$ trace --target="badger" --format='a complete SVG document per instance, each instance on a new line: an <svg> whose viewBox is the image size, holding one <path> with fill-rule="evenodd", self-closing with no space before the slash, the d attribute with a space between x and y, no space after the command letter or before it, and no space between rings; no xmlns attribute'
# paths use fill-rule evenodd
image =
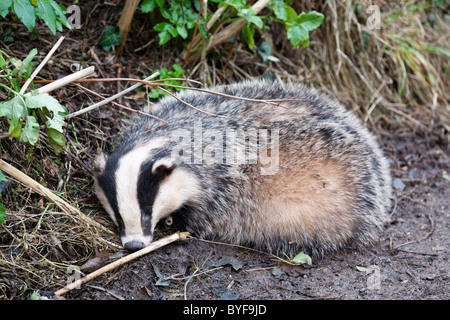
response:
<svg viewBox="0 0 450 320"><path fill-rule="evenodd" d="M119 148L110 155L101 154L94 160L94 178L97 197L116 225L124 248L131 251L141 249L152 242L155 229L160 222L170 217L175 227L182 231L187 231L200 238L245 246L275 254L295 255L301 251L319 256L344 249L350 246L356 248L373 244L379 231L388 220L391 192L391 180L388 163L374 137L346 107L319 91L302 84L289 84L279 81L252 80L211 88L216 94L188 90L162 99L154 106L153 115L168 122L163 127L157 118L140 116L128 131Z"/></svg>

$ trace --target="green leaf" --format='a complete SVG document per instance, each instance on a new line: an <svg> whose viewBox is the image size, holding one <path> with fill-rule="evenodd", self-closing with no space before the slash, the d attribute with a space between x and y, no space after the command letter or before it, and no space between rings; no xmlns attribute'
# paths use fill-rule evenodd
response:
<svg viewBox="0 0 450 320"><path fill-rule="evenodd" d="M32 49L26 58L22 61L22 65L18 74L26 79L31 75L32 69L31 65L30 64L32 60L37 54L38 52L36 48L35 48L33 49Z"/></svg>
<svg viewBox="0 0 450 320"><path fill-rule="evenodd" d="M13 3L13 10L16 14L20 21L27 27L29 31L32 31L35 25L36 16L35 9L31 4L29 0L14 0Z"/></svg>
<svg viewBox="0 0 450 320"><path fill-rule="evenodd" d="M31 109L40 108L46 107L47 109L55 114L59 114L64 115L68 114L68 113L67 109L63 106L54 98L47 93L42 93L32 96L26 96L25 98L26 106Z"/></svg>
<svg viewBox="0 0 450 320"><path fill-rule="evenodd" d="M255 11L251 8L245 8L238 11L238 16L242 17L243 18L248 22L255 24L259 29L263 28L263 22L261 18L257 16L256 15Z"/></svg>
<svg viewBox="0 0 450 320"><path fill-rule="evenodd" d="M308 13L302 13L295 19L295 23L302 26L302 27L308 31L311 31L315 29L320 26L324 19L324 15L315 11L312 11Z"/></svg>
<svg viewBox="0 0 450 320"><path fill-rule="evenodd" d="M249 23L246 23L243 28L242 31L243 34L247 42L249 49L253 49L254 45L255 45L254 36L255 30L253 25Z"/></svg>
<svg viewBox="0 0 450 320"><path fill-rule="evenodd" d="M107 51L114 45L119 45L122 41L123 36L120 34L120 30L118 26L107 26L98 44L103 47L103 49Z"/></svg>
<svg viewBox="0 0 450 320"><path fill-rule="evenodd" d="M47 127L58 131L62 133L63 131L63 127L65 124L65 117L60 114L55 114L51 119L49 118L45 123Z"/></svg>
<svg viewBox="0 0 450 320"><path fill-rule="evenodd" d="M294 22L297 17L297 14L293 8L289 6L287 6L285 7L286 15L286 20L282 20L285 22L289 22L290 23Z"/></svg>
<svg viewBox="0 0 450 320"><path fill-rule="evenodd" d="M56 33L56 15L54 10L51 4L48 2L44 0L37 0L38 6L38 10L41 17L45 23L50 29L54 36Z"/></svg>
<svg viewBox="0 0 450 320"><path fill-rule="evenodd" d="M48 2L53 8L56 15L57 20L56 23L58 31L62 31L62 29L61 24L62 24L69 29L72 30L70 24L68 24L66 16L65 17L66 10L63 6L57 3L53 0L49 0Z"/></svg>
<svg viewBox="0 0 450 320"><path fill-rule="evenodd" d="M59 153L62 149L63 148L60 148L65 146L65 142L64 137L62 133L54 129L48 128L47 131L48 136L53 147L54 147L56 152Z"/></svg>
<svg viewBox="0 0 450 320"><path fill-rule="evenodd" d="M7 181L6 177L4 175L0 169L0 181Z"/></svg>
<svg viewBox="0 0 450 320"><path fill-rule="evenodd" d="M33 116L27 116L26 123L24 128L20 137L20 141L34 145L38 141L39 137L40 126L37 122L36 118Z"/></svg>
<svg viewBox="0 0 450 320"><path fill-rule="evenodd" d="M0 12L6 11L7 14L9 11L9 7L11 7L12 1L13 0L3 0L1 1L0 2Z"/></svg>
<svg viewBox="0 0 450 320"><path fill-rule="evenodd" d="M55 99L46 93L30 96L25 97L26 101L27 107L31 109L45 109L49 111L44 113L47 119L45 122L50 139L54 141L57 145L61 146L65 145L64 139L62 135L63 131L63 127L65 124L65 120L64 116L68 114L67 109L63 106ZM48 116L48 112L52 112L53 116ZM55 133L58 132L59 134Z"/></svg>
<svg viewBox="0 0 450 320"><path fill-rule="evenodd" d="M19 138L22 132L22 124L23 122L22 117L26 116L26 109L24 105L23 101L20 96L16 96L8 101L0 102L0 116L6 116L8 120L10 126L9 127L8 133L13 137Z"/></svg>
<svg viewBox="0 0 450 320"><path fill-rule="evenodd" d="M1 15L4 19L6 16L9 12L9 10L7 9L3 10L0 10L0 17Z"/></svg>
<svg viewBox="0 0 450 320"><path fill-rule="evenodd" d="M162 45L168 42L172 37L176 37L178 34L178 30L169 23L164 22L158 24L154 26L154 30L159 31L158 35L160 39L159 44L160 45Z"/></svg>
<svg viewBox="0 0 450 320"><path fill-rule="evenodd" d="M288 27L287 28L287 36L293 46L297 48L298 44L302 43L302 45L306 43L306 46L309 42L309 34L307 30L301 25L296 25Z"/></svg>
<svg viewBox="0 0 450 320"><path fill-rule="evenodd" d="M12 103L11 112L11 117L9 122L10 126L8 132L12 137L14 137L19 138L22 132L22 126L23 122L22 118L25 114L26 112L25 108L23 104L17 103L13 104Z"/></svg>
<svg viewBox="0 0 450 320"><path fill-rule="evenodd" d="M0 225L3 224L4 224L4 220L6 217L6 211L4 206L1 202L0 205Z"/></svg>
<svg viewBox="0 0 450 320"><path fill-rule="evenodd" d="M11 120L13 116L13 108L16 104L16 113L18 109L19 111L20 109L19 117L24 116L26 115L25 110L25 106L24 106L22 98L19 96L15 96L15 97L7 101L0 102L0 117L6 116L7 118Z"/></svg>
<svg viewBox="0 0 450 320"><path fill-rule="evenodd" d="M182 25L177 25L176 29L177 29L178 34L184 39L186 39L188 35L188 33L186 29L186 27L181 24Z"/></svg>
<svg viewBox="0 0 450 320"><path fill-rule="evenodd" d="M174 71L172 75L172 76L176 78L177 77L179 77L183 75L185 71L179 64L174 64L173 63L172 68Z"/></svg>
<svg viewBox="0 0 450 320"><path fill-rule="evenodd" d="M30 300L40 300L41 298L40 294L39 293L35 291L35 292L32 293L30 297Z"/></svg>
<svg viewBox="0 0 450 320"><path fill-rule="evenodd" d="M275 14L276 17L282 21L286 21L288 17L286 6L283 0L273 0L268 4L268 8L272 10Z"/></svg>
<svg viewBox="0 0 450 320"><path fill-rule="evenodd" d="M156 3L155 0L144 0L141 5L141 11L144 13L152 12L155 8L156 7Z"/></svg>
<svg viewBox="0 0 450 320"><path fill-rule="evenodd" d="M296 264L305 264L305 263L311 266L312 266L312 260L310 256L306 254L302 251L294 257L292 261L293 262Z"/></svg>

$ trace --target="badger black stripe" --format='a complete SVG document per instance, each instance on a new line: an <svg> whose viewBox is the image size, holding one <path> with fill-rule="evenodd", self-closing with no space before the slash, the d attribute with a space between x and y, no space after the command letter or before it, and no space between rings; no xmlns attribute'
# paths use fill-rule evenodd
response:
<svg viewBox="0 0 450 320"><path fill-rule="evenodd" d="M125 231L124 224L119 212L117 198L117 192L115 174L118 166L118 162L120 158L116 155L112 155L108 160L103 174L99 175L97 178L98 182L109 202L114 213L115 218L117 222L118 227L120 236L125 236Z"/></svg>
<svg viewBox="0 0 450 320"><path fill-rule="evenodd" d="M168 168L163 165L159 166L154 172L152 172L155 159L152 159L142 164L139 175L137 188L138 201L141 212L141 226L142 226L144 235L151 235L151 230L152 210L155 199L158 193L159 187L162 181L168 175L173 171L173 167Z"/></svg>

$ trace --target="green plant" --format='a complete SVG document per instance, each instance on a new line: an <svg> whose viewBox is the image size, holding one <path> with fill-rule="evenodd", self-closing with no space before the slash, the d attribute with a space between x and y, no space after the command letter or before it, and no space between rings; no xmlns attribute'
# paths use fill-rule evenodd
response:
<svg viewBox="0 0 450 320"><path fill-rule="evenodd" d="M155 72L159 72L160 74L159 78L162 79L179 78L183 75L185 70L178 64L173 64L172 67L173 70L170 70L164 67L160 69L155 70ZM155 99L161 96L167 95L168 94L164 91L158 88L153 88L150 92L148 96ZM160 83L165 84L179 85L182 84L177 80L167 80ZM181 89L169 87L165 87L165 90L171 92L175 91L173 89L181 90Z"/></svg>
<svg viewBox="0 0 450 320"><path fill-rule="evenodd" d="M189 33L192 34L196 24L198 16L198 12L200 9L200 1L185 0L181 2L177 1L153 0L144 0L141 5L141 9L143 13L153 12L158 7L161 14L168 22L159 23L154 26L154 30L159 31L158 35L160 40L158 44L162 45L168 42L172 38L179 36L184 39L188 38ZM199 19L199 31L206 36L206 32L204 28L205 22L202 16Z"/></svg>
<svg viewBox="0 0 450 320"><path fill-rule="evenodd" d="M63 134L64 116L68 114L68 110L55 99L46 93L38 93L34 92L30 95L25 95L20 93L20 82L29 78L32 71L32 60L37 53L37 49L33 49L23 61L9 56L5 52L0 50L0 79L8 81L10 86L0 82L0 87L8 91L13 96L9 100L0 102L0 118L5 117L9 125L8 134L12 137L17 138L22 142L34 145L38 142L40 135L40 126L44 124L50 143L57 152L61 151L61 147L65 146Z"/></svg>
<svg viewBox="0 0 450 320"><path fill-rule="evenodd" d="M115 26L110 26L110 25L105 28L103 35L99 41L98 45L102 46L105 51L109 51L112 46L116 46L120 44L122 41L123 36L120 34L120 30L119 27Z"/></svg>
<svg viewBox="0 0 450 320"><path fill-rule="evenodd" d="M67 9L53 0L0 0L0 14L4 19L9 12L15 13L19 20L31 31L34 29L36 21L36 17L41 18L55 36L57 30L62 31L63 24L66 28L72 29L68 23L65 14Z"/></svg>
<svg viewBox="0 0 450 320"><path fill-rule="evenodd" d="M312 11L307 13L303 12L297 15L294 9L286 4L286 2L282 0L272 0L268 6L274 13L278 21L284 23L286 28L287 36L293 46L296 47L300 44L303 48L309 45L309 32L320 26L324 19L324 15L315 11Z"/></svg>
<svg viewBox="0 0 450 320"><path fill-rule="evenodd" d="M260 29L264 29L264 19L268 24L277 21L285 25L287 36L293 46L296 47L300 46L305 47L309 45L309 32L315 29L321 24L324 19L324 15L315 11L297 14L293 8L287 4L293 1L273 0L266 6L270 11L269 15L262 16L258 16L249 4L247 0L231 0L227 1L215 0L209 2L218 3L219 7L229 7L222 15L219 21L222 24L230 23L237 18L241 18L245 19L246 23L243 27L241 33L250 49L254 48L255 42L254 43L255 26ZM141 5L141 9L143 13L153 12L157 7L161 15L167 21L159 23L154 26L154 30L158 31L159 41L160 46L166 43L171 39L179 36L184 39L192 38L196 25L201 34L206 37L206 22L202 14L199 13L201 0L168 1L162 0L144 0ZM210 13L207 18L208 20L212 14Z"/></svg>

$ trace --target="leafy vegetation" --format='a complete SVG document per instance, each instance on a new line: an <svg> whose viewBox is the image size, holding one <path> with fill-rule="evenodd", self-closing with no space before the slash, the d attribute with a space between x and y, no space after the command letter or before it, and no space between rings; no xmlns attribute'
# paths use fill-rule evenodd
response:
<svg viewBox="0 0 450 320"><path fill-rule="evenodd" d="M62 5L53 0L0 0L0 14L4 19L10 12L14 13L17 17L27 28L30 32L34 29L36 22L36 17L41 18L55 36L56 31L62 31L62 27L64 26L71 30L70 26L65 15L67 9Z"/></svg>
<svg viewBox="0 0 450 320"><path fill-rule="evenodd" d="M159 72L160 74L159 78L162 79L179 78L183 75L185 70L178 64L173 64L172 67L173 70L170 70L164 67L160 69L155 70L155 72ZM164 91L158 88L154 88L149 92L149 97L155 99L168 94ZM161 83L168 84L177 85L181 85L180 81L176 80L166 80L168 81L164 81ZM164 89L173 93L174 89L181 90L177 88L167 87Z"/></svg>
<svg viewBox="0 0 450 320"><path fill-rule="evenodd" d="M37 53L37 49L33 49L23 61L13 57L0 50L0 78L9 82L10 86L0 83L0 86L8 91L12 94L12 98L6 101L0 102L0 118L5 117L9 125L8 132L11 138L17 138L22 142L34 145L39 141L41 124L45 126L49 141L58 153L65 144L63 134L64 116L68 114L68 110L55 99L46 93L26 95L20 93L20 81L28 79L32 72L32 60Z"/></svg>
<svg viewBox="0 0 450 320"><path fill-rule="evenodd" d="M120 30L119 27L115 26L107 26L104 31L103 35L99 41L98 45L102 46L105 51L109 51L110 50L112 46L116 46L120 44L122 41L123 36L120 34Z"/></svg>
<svg viewBox="0 0 450 320"><path fill-rule="evenodd" d="M263 29L265 24L270 24L274 21L278 21L285 25L288 39L295 48L299 46L306 47L309 43L309 32L317 28L323 21L324 15L315 11L297 14L293 8L287 4L293 1L274 0L266 7L271 11L270 14L263 16L258 16L249 4L247 0L235 0L227 1L213 0L212 2L216 4L220 7L228 7L221 17L219 22L222 24L230 23L237 18L243 18L246 22L241 32L250 49L254 48L254 43L255 26L260 29ZM196 25L201 35L206 36L206 21L200 11L200 0L169 1L161 0L144 0L141 5L141 9L143 13L153 12L158 8L161 15L166 21L159 23L154 26L154 30L158 32L159 40L159 44L163 45L173 38L180 36L183 40L188 40L192 38ZM207 20L209 19L212 14L210 13Z"/></svg>

